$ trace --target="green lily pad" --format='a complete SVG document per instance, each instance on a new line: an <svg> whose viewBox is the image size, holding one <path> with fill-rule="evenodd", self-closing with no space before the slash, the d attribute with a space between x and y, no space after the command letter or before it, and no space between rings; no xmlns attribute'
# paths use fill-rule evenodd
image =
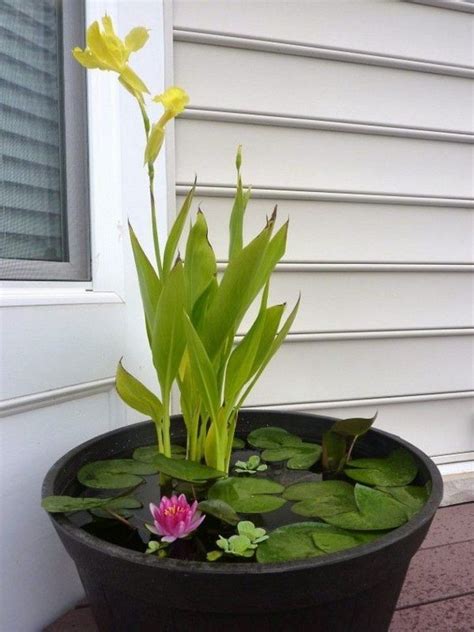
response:
<svg viewBox="0 0 474 632"><path fill-rule="evenodd" d="M115 498L91 498L63 496L50 496L43 499L41 504L44 509L51 513L66 513L79 511L92 510L103 508L109 508L113 510L122 509L136 509L142 506L140 502L133 498L128 496Z"/></svg>
<svg viewBox="0 0 474 632"><path fill-rule="evenodd" d="M283 494L283 497L289 500L300 500L290 508L295 513L307 517L318 517L322 518L352 511L357 511L357 507L354 496L354 487L348 483L343 481L320 481L322 482L299 483L288 487Z"/></svg>
<svg viewBox="0 0 474 632"><path fill-rule="evenodd" d="M287 465L288 469L303 470L308 469L318 461L321 457L322 449L320 445L301 442L298 446L287 446L276 448L265 449L262 453L262 459L269 462L276 462L288 460Z"/></svg>
<svg viewBox="0 0 474 632"><path fill-rule="evenodd" d="M325 554L322 550L316 547L312 537L313 533L319 530L324 530L330 527L324 523L310 522L301 522L280 527L269 534L269 538L260 544L256 553L257 561L261 563L283 562L306 559L319 556Z"/></svg>
<svg viewBox="0 0 474 632"><path fill-rule="evenodd" d="M135 449L133 453L132 458L136 460L148 463L153 463L154 459L159 454L158 446L154 445L140 447ZM172 444L171 446L172 458L180 458L181 454L183 459L187 449L183 446Z"/></svg>
<svg viewBox="0 0 474 632"><path fill-rule="evenodd" d="M398 448L385 458L363 458L350 461L344 471L347 476L359 482L370 485L386 487L396 487L409 485L415 478L417 474L417 467L413 458L409 452L402 448Z"/></svg>
<svg viewBox="0 0 474 632"><path fill-rule="evenodd" d="M102 489L116 489L136 486L142 482L141 475L148 475L156 473L158 470L154 464L140 462L133 459L111 459L109 460L97 461L88 463L81 468L77 475L79 482L88 487Z"/></svg>
<svg viewBox="0 0 474 632"><path fill-rule="evenodd" d="M127 496L122 496L113 499L109 502L105 503L101 508L92 509L91 512L94 516L106 519L114 519L114 516L110 514L108 510L127 518L134 514L131 510L142 508L142 503L133 497Z"/></svg>
<svg viewBox="0 0 474 632"><path fill-rule="evenodd" d="M318 482L322 480L322 475L313 472L298 470L291 470L284 468L271 473L272 479L286 487L303 482Z"/></svg>
<svg viewBox="0 0 474 632"><path fill-rule="evenodd" d="M283 497L289 500L309 500L327 497L332 497L344 495L349 495L353 496L354 488L351 484L344 481L332 480L330 481L298 482L287 487L283 493Z"/></svg>
<svg viewBox="0 0 474 632"><path fill-rule="evenodd" d="M287 468L295 470L307 470L321 459L322 450L320 445L303 443L301 448L298 448L298 453L291 457L287 462Z"/></svg>
<svg viewBox="0 0 474 632"><path fill-rule="evenodd" d="M282 428L276 427L265 427L263 428L259 428L249 433L247 440L250 445L261 449L297 446L302 443L302 439L299 437L288 432Z"/></svg>
<svg viewBox="0 0 474 632"><path fill-rule="evenodd" d="M286 501L282 498L274 495L279 494L285 489L282 485L268 479L260 478L246 478L230 477L216 482L208 491L208 499L217 499L225 502L232 507L235 511L245 513L265 513L279 509Z"/></svg>
<svg viewBox="0 0 474 632"><path fill-rule="evenodd" d="M107 498L103 499L99 498L88 498L64 496L48 496L42 500L41 506L50 513L65 513L81 511L99 508L104 506L109 501L114 500L111 498Z"/></svg>
<svg viewBox="0 0 474 632"><path fill-rule="evenodd" d="M400 503L406 508L407 516L410 519L415 514L424 506L428 499L429 493L425 486L406 486L404 487L377 487L378 490L387 493Z"/></svg>
<svg viewBox="0 0 474 632"><path fill-rule="evenodd" d="M232 444L232 449L241 449L245 448L245 441L237 437L234 437Z"/></svg>
<svg viewBox="0 0 474 632"><path fill-rule="evenodd" d="M317 547L327 554L333 553L353 548L372 541L380 537L380 533L375 533L353 532L338 529L338 530L330 528L326 530L320 530L312 533L313 541Z"/></svg>
<svg viewBox="0 0 474 632"><path fill-rule="evenodd" d="M325 521L332 525L351 530L372 531L393 529L402 525L407 521L407 514L406 507L396 500L385 493L356 483L354 490L354 495L358 510L324 517Z"/></svg>
<svg viewBox="0 0 474 632"><path fill-rule="evenodd" d="M238 515L230 505L222 500L218 499L207 499L209 500L204 500L199 503L198 507L202 512L213 516L231 525L236 525L240 519Z"/></svg>
<svg viewBox="0 0 474 632"><path fill-rule="evenodd" d="M177 459L167 457L161 454L154 455L152 463L156 466L157 470L170 477L189 482L202 482L222 477L224 477L226 474L205 465L185 459Z"/></svg>

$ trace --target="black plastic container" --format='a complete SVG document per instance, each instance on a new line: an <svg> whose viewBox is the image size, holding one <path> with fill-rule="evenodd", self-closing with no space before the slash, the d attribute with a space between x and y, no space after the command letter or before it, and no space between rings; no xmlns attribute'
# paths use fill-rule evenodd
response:
<svg viewBox="0 0 474 632"><path fill-rule="evenodd" d="M437 468L425 454L410 444L388 433L371 430L357 443L356 456L384 456L400 445L411 452L418 465L420 485L431 480L432 490L428 503L409 522L374 542L339 553L313 559L276 564L226 564L182 561L173 559L161 560L108 543L81 530L62 514L52 514L51 519L66 549L75 562L98 625L101 632L188 632L243 632L247 630L269 631L382 632L387 630L411 559L423 541L442 497L442 481ZM83 464L93 460L110 458L139 446L153 443L155 438L153 424L145 422L107 433L85 443L68 453L51 468L44 481L43 496L59 494L77 494L76 473ZM333 419L308 414L262 411L241 411L237 435L244 437L253 429L264 426L280 426L308 440L320 441L323 432L333 424Z"/></svg>

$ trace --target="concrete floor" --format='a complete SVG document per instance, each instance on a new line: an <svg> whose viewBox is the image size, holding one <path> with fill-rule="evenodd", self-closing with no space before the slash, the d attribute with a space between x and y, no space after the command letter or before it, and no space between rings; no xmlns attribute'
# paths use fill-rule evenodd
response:
<svg viewBox="0 0 474 632"><path fill-rule="evenodd" d="M412 560L389 632L474 632L474 503L466 503L442 508L438 510L429 533L421 548ZM44 630L44 632L98 632L90 610L86 605L81 604Z"/></svg>

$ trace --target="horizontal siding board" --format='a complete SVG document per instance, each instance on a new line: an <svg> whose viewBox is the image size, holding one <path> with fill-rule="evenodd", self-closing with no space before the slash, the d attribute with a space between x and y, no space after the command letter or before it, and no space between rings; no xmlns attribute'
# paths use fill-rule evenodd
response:
<svg viewBox="0 0 474 632"><path fill-rule="evenodd" d="M472 32L472 16L454 11L444 11L434 8L403 2L368 0L361 2L348 2L344 0L326 0L315 2L311 0L284 0L279 3L276 11L273 0L233 0L229 2L214 0L199 2L192 0L174 0L174 26L303 43L314 45L351 49L396 56L425 59L454 64L473 65Z"/></svg>
<svg viewBox="0 0 474 632"><path fill-rule="evenodd" d="M313 189L345 189L357 192L381 192L397 194L469 197L473 196L472 159L472 147L464 144L350 133L332 132L193 120L178 120L176 126L177 179L180 183L192 181L196 172L201 183L223 185L234 182L234 158L236 147L241 143L245 149L246 172L252 174L252 183L256 186Z"/></svg>
<svg viewBox="0 0 474 632"><path fill-rule="evenodd" d="M222 108L238 111L257 111L274 114L359 121L381 124L472 132L474 125L472 114L474 103L473 80L351 63L345 63L319 59L181 42L176 42L174 50L175 80L178 85L184 85L191 96L192 107ZM215 90L215 77L221 77L220 90ZM426 101L436 102L436 107L426 108ZM285 81L284 88L281 81L284 75Z"/></svg>
<svg viewBox="0 0 474 632"><path fill-rule="evenodd" d="M435 456L446 454L446 436L449 431L450 438L449 449L451 453L474 449L474 434L472 430L474 403L473 398L419 402L399 403L355 406L349 407L312 408L304 407L304 412L339 418L346 418L360 416L371 416L378 411L375 427L399 436L412 443L430 455Z"/></svg>
<svg viewBox="0 0 474 632"><path fill-rule="evenodd" d="M471 209L379 204L370 204L301 200L278 199L278 215L281 221L290 220L287 249L283 261L367 262L454 263L474 263L474 251L472 241L474 215ZM225 259L227 255L228 239L228 224L233 201L228 198L208 197L198 192L195 199L204 212L209 224L209 237L219 259ZM247 210L245 224L245 236L248 241L262 228L276 201L271 199L271 192L268 199L251 199ZM244 182L249 173L244 156ZM176 201L179 209L185 197L179 196Z"/></svg>
<svg viewBox="0 0 474 632"><path fill-rule="evenodd" d="M277 272L273 276L270 294L270 302L294 304L301 292L301 304L292 332L308 332L445 328L474 326L474 275L461 273L383 273L377 272L333 273L316 272L301 273ZM256 313L257 305L243 324L243 329L247 329Z"/></svg>
<svg viewBox="0 0 474 632"><path fill-rule="evenodd" d="M474 378L472 367L473 347L473 338L468 336L451 336L453 337L362 340L322 341L285 343L277 356L273 359L247 401L247 405L275 403L276 398L288 402L313 401L376 397L447 391L469 390L473 388Z"/></svg>

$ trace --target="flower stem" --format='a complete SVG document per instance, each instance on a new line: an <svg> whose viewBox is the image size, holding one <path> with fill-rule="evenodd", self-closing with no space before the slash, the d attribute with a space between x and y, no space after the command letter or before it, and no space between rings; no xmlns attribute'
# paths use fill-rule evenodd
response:
<svg viewBox="0 0 474 632"><path fill-rule="evenodd" d="M122 523L130 529L134 531L137 530L135 529L137 528L130 524L130 522L121 516L117 513L109 509L105 509L107 513L108 513L112 516L117 520Z"/></svg>
<svg viewBox="0 0 474 632"><path fill-rule="evenodd" d="M158 230L156 216L156 206L154 194L154 177L155 175L153 163L147 163L149 184L149 189L151 212L151 217L153 237L155 255L160 279L162 276L162 266L161 257L158 234ZM138 105L139 105L143 120L146 138L148 140L150 129L150 121L144 104L141 99L137 98Z"/></svg>
<svg viewBox="0 0 474 632"><path fill-rule="evenodd" d="M148 163L149 190L151 211L151 218L152 224L153 238L155 253L159 276L161 278L163 272L161 258L160 248L159 243L157 223L156 216L156 206L154 192L154 167L152 163Z"/></svg>

